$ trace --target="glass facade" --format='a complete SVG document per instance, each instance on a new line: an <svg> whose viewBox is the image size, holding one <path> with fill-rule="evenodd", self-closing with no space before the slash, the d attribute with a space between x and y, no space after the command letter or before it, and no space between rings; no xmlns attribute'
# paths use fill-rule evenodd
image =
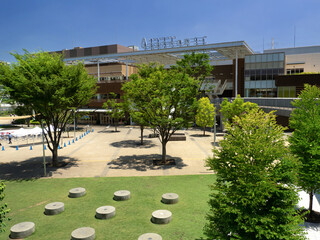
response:
<svg viewBox="0 0 320 240"><path fill-rule="evenodd" d="M295 98L296 96L296 86L279 86L278 89L278 97L291 98Z"/></svg>
<svg viewBox="0 0 320 240"><path fill-rule="evenodd" d="M267 54L258 54L245 56L245 97L277 97L277 90L275 84L274 76L284 74L285 64L285 53L269 53Z"/></svg>

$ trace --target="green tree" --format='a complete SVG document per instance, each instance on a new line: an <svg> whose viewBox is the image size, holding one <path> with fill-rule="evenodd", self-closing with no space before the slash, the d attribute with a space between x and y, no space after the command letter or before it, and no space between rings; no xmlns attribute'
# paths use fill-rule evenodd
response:
<svg viewBox="0 0 320 240"><path fill-rule="evenodd" d="M10 209L7 208L7 204L6 203L2 203L0 206L0 232L4 232L5 230L6 225L5 222L6 221L8 220L7 214L9 213ZM4 191L6 186L5 185L1 180L0 182L0 202L2 202L5 196Z"/></svg>
<svg viewBox="0 0 320 240"><path fill-rule="evenodd" d="M214 67L210 65L210 59L208 54L202 53L197 53L193 52L190 54L185 54L182 59L177 61L175 65L171 67L179 71L181 71L185 72L185 73L199 81L199 87L202 85L206 77L210 75Z"/></svg>
<svg viewBox="0 0 320 240"><path fill-rule="evenodd" d="M149 124L146 116L142 113L138 111L132 110L130 113L130 115L135 123L139 125L140 129L140 133L141 145L143 145L143 132L146 126L149 126Z"/></svg>
<svg viewBox="0 0 320 240"><path fill-rule="evenodd" d="M52 166L58 166L58 150L60 138L67 121L71 115L70 110L79 108L89 102L96 90L96 81L93 77L89 76L83 64L79 63L75 65L65 65L62 55L45 53L47 52L31 53L26 51L22 56L16 53L11 54L16 58L17 62L10 65L0 65L0 84L4 85L10 94L10 98L17 102L33 109L44 121L49 133L45 135L48 146L52 153Z"/></svg>
<svg viewBox="0 0 320 240"><path fill-rule="evenodd" d="M256 108L240 116L235 116L233 120L238 124L227 124L228 135L220 142L221 150L214 150L215 156L207 160L207 165L216 173L217 179L212 188L213 192L209 202L211 210L207 216L208 222L205 228L205 234L211 239L228 240L232 239L253 240L259 239L282 240L304 239L303 232L299 225L302 216L296 214L295 206L298 202L298 195L294 187L296 161L290 154L284 143L283 134L284 128L276 124L275 115L271 113L265 113L261 110Z"/></svg>
<svg viewBox="0 0 320 240"><path fill-rule="evenodd" d="M290 117L290 126L294 131L289 139L291 152L296 155L301 163L301 165L298 171L298 185L309 194L309 208L311 218L313 213L313 197L315 193L319 192L320 188L320 89L315 86L311 86L307 84L299 96L300 97L291 103L295 108Z"/></svg>
<svg viewBox="0 0 320 240"><path fill-rule="evenodd" d="M232 124L234 116L239 116L249 111L250 110L255 108L256 110L258 107L258 105L256 103L246 102L238 95L232 102L229 102L228 99L225 98L221 104L221 108L220 111L223 115L223 118L225 122Z"/></svg>
<svg viewBox="0 0 320 240"><path fill-rule="evenodd" d="M162 160L166 161L166 145L169 140L171 135L177 130L188 126L192 120L198 87L198 82L183 72L176 71L171 69L167 70L162 66L156 66L152 64L150 65L142 65L139 70L139 74L131 75L131 81L124 84L123 89L128 100L135 109L146 117L150 126L159 134L159 138L162 145Z"/></svg>
<svg viewBox="0 0 320 240"><path fill-rule="evenodd" d="M201 127L203 128L203 134L205 137L205 130L206 126L213 126L214 124L215 108L213 104L211 104L209 98L205 97L202 97L198 102L197 112L195 118L196 124Z"/></svg>
<svg viewBox="0 0 320 240"><path fill-rule="evenodd" d="M123 103L119 102L118 101L116 98L116 94L112 92L108 94L110 96L108 100L103 104L103 108L105 108L110 111L110 116L113 118L115 126L115 130L117 133L117 127L120 119L124 117Z"/></svg>

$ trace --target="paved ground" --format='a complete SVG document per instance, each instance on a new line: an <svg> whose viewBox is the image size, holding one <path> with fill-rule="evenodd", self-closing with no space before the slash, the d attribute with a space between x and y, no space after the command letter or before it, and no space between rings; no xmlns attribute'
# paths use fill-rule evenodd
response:
<svg viewBox="0 0 320 240"><path fill-rule="evenodd" d="M60 159L69 163L66 167L57 169L52 168L48 168L51 177L57 178L80 177L132 176L174 175L191 174L208 174L213 173L205 167L205 159L212 155L213 141L213 133L207 132L207 136L202 137L202 131L194 130L180 131L186 133L186 141L170 141L167 145L167 157L175 160L176 165L162 166L157 166L153 165L153 160L161 158L161 144L157 138L148 138L148 135L153 132L149 129L145 130L144 137L144 145L140 145L140 129L136 127L119 127L120 132L115 132L113 127L109 128L98 126L89 134L79 139L80 133L77 132L78 141L73 142L73 133L70 133L69 139L65 133L59 152ZM23 139L13 140L13 144L9 145L7 142L1 141L4 147L4 151L0 151L0 179L11 179L36 177L43 177L43 155L41 137L34 140L31 138L27 140ZM48 149L44 152L47 156L45 161L50 162L51 153ZM219 136L217 140L222 139ZM63 147L65 143L67 147Z"/></svg>
<svg viewBox="0 0 320 240"><path fill-rule="evenodd" d="M201 130L194 130L180 131L186 133L186 141L181 141L169 142L167 146L167 152L168 158L175 159L176 165L170 166L154 166L152 160L161 158L161 146L158 138L150 138L146 137L153 131L145 129L144 138L145 136L144 145L140 145L140 131L138 127L119 127L120 132L115 132L113 127L108 128L100 126L95 126L93 132L79 139L79 137L83 133L77 132L78 141L72 142L73 133L71 133L69 138L65 133L59 152L60 159L68 163L64 168L47 168L50 178L93 177L134 176L171 175L198 174L211 174L212 172L205 167L205 159L212 155L213 141L213 133L207 132L207 136L203 137ZM0 141L4 147L4 151L0 151L0 179L43 178L43 160L41 138L34 139L21 139L17 140L13 139L13 144L9 145L8 142ZM304 223L310 240L315 240L320 239L320 224ZM308 207L308 195L300 191L301 200L299 206ZM317 194L314 199L314 210L320 211L320 194ZM47 156L45 161L50 162L51 152L47 149L45 152ZM222 136L218 136L217 141L221 140ZM63 147L65 143L67 147Z"/></svg>

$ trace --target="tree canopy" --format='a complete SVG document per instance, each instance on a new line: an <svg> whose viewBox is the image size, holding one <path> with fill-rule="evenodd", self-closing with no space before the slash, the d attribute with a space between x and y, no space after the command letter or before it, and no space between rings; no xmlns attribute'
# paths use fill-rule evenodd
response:
<svg viewBox="0 0 320 240"><path fill-rule="evenodd" d="M320 191L320 89L315 86L311 86L307 84L304 89L298 97L292 104L295 108L290 117L290 127L294 130L291 137L289 139L291 151L296 155L301 163L300 167L298 170L298 185L310 195L309 209L312 216L313 211L312 207L313 203L313 195Z"/></svg>
<svg viewBox="0 0 320 240"><path fill-rule="evenodd" d="M198 90L200 90L200 87L205 83L205 79L206 77L211 75L212 72L214 67L210 65L210 59L208 54L204 53L197 53L193 52L190 54L185 54L182 59L178 60L175 65L171 66L171 68L185 73L199 81L199 86Z"/></svg>
<svg viewBox="0 0 320 240"><path fill-rule="evenodd" d="M115 126L115 130L117 133L117 128L119 120L120 119L125 116L124 115L123 103L119 102L118 101L116 98L116 94L112 92L109 94L110 98L103 104L103 107L110 111L110 116L113 118Z"/></svg>
<svg viewBox="0 0 320 240"><path fill-rule="evenodd" d="M276 124L275 115L271 113L266 113L256 108L233 118L237 124L227 126L228 133L224 140L220 141L221 150L214 150L215 156L207 160L208 166L216 173L217 179L212 188L213 192L209 202L211 209L207 216L208 222L205 228L205 234L211 239L218 239L222 240L239 239L245 240L252 239L270 239L274 240L283 239L304 239L303 232L299 225L302 216L296 214L295 206L298 202L298 195L294 190L296 161L290 154L284 143L283 134L284 128Z"/></svg>
<svg viewBox="0 0 320 240"><path fill-rule="evenodd" d="M95 92L96 88L96 81L93 77L89 76L82 63L74 65L66 65L63 60L63 55L51 54L46 52L32 53L25 51L23 55L16 53L11 54L16 58L17 62L10 65L6 64L0 66L0 84L4 85L10 95L10 98L17 102L33 109L44 121L48 130L46 137L48 147L52 152L52 164L58 166L58 155L57 151L61 134L70 115L70 111L78 108L88 103Z"/></svg>
<svg viewBox="0 0 320 240"><path fill-rule="evenodd" d="M233 123L233 119L235 116L239 116L243 114L244 114L250 110L256 108L257 110L258 106L256 103L246 102L238 95L232 102L228 101L229 100L225 98L221 104L221 107L220 112L222 113L224 121L227 123L231 124Z"/></svg>
<svg viewBox="0 0 320 240"><path fill-rule="evenodd" d="M154 64L140 66L139 73L135 75L131 75L131 81L124 84L123 88L126 98L133 109L135 109L145 116L149 124L159 135L160 142L162 143L162 159L164 162L166 155L166 145L171 135L177 130L188 126L192 120L198 87L198 81L188 75L184 72L180 72L172 69L166 69L162 66L158 66Z"/></svg>
<svg viewBox="0 0 320 240"><path fill-rule="evenodd" d="M195 121L197 125L203 128L203 135L205 135L205 128L208 126L213 126L214 124L215 108L213 104L211 104L209 99L210 98L204 97L199 100L198 99L198 103L197 112L195 117Z"/></svg>

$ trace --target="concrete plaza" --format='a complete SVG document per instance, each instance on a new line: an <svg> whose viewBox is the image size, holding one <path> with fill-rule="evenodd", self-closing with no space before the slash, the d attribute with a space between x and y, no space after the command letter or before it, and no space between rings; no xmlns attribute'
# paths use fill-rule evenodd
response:
<svg viewBox="0 0 320 240"><path fill-rule="evenodd" d="M114 132L114 127L94 126L92 132L80 138L84 132L76 132L77 141L73 141L74 132L70 132L69 138L65 132L61 144L61 148L58 152L60 160L68 163L65 167L59 168L47 167L48 177L57 178L80 177L96 177L129 176L175 175L190 174L208 174L213 173L205 165L205 159L212 155L213 143L213 133L206 131L206 136L202 136L202 131L195 129L180 131L186 134L186 141L169 141L167 145L167 158L175 160L176 165L167 165L157 166L153 164L153 160L161 158L161 144L158 138L148 138L149 134L153 133L151 129L144 130L144 145L140 145L140 130L138 127L126 126L118 128L119 132ZM11 145L4 141L1 142L4 148L0 153L0 179L34 178L43 177L43 160L42 139L40 137L33 139L14 139ZM45 152L47 162L51 162L51 152L48 148ZM218 142L222 137L217 137Z"/></svg>

